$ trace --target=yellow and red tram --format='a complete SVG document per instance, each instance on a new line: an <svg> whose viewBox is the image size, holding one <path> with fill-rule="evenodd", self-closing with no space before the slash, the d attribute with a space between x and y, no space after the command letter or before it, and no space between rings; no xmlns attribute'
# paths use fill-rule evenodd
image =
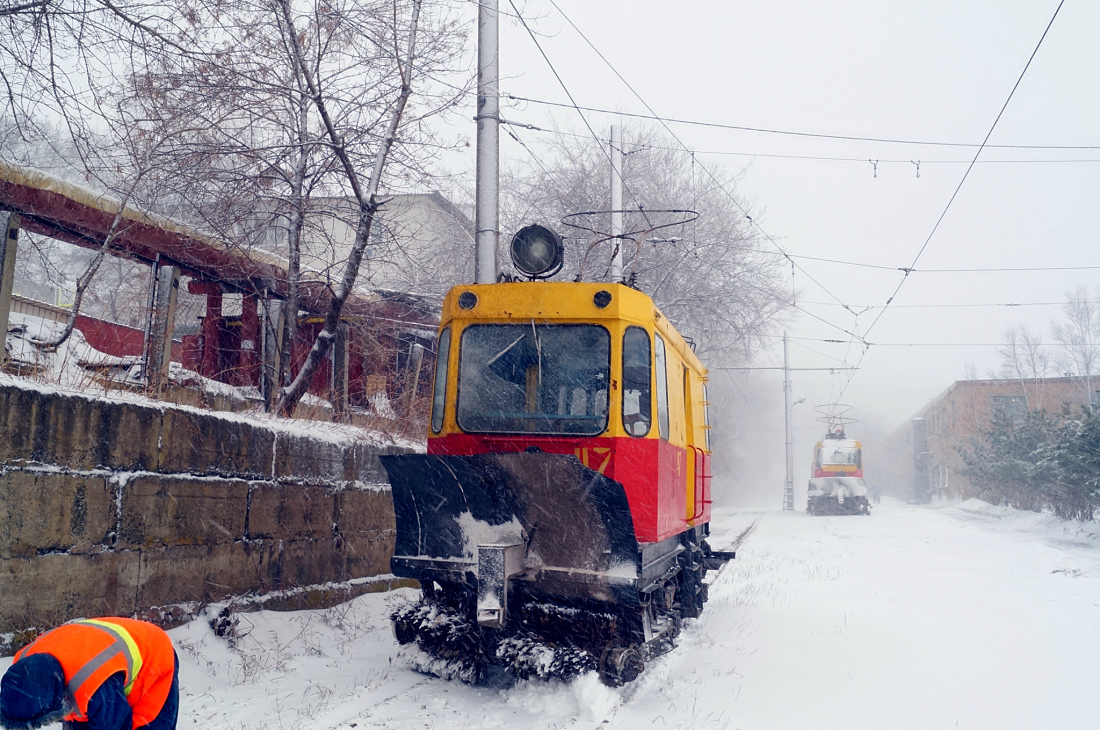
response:
<svg viewBox="0 0 1100 730"><path fill-rule="evenodd" d="M683 619L698 616L707 597L704 573L734 557L707 546L711 508L710 448L705 369L688 344L646 294L619 283L532 281L457 286L443 302L426 454L381 457L392 485L397 528L392 571L420 581L423 599L392 614L398 642L417 646L418 665L425 671L476 683L501 670L520 677L571 677L594 668L612 686L634 679L648 659L671 649ZM532 226L512 240L533 245L544 273L560 269L561 239L547 229ZM556 246L560 257L543 256ZM520 272L535 270L517 263Z"/></svg>
<svg viewBox="0 0 1100 730"><path fill-rule="evenodd" d="M655 543L710 521L709 432L705 370L685 341L645 294L621 284L556 282L515 282L456 287L443 304L428 447L429 455L464 455L535 450L576 456L582 464L624 485L638 541Z"/></svg>

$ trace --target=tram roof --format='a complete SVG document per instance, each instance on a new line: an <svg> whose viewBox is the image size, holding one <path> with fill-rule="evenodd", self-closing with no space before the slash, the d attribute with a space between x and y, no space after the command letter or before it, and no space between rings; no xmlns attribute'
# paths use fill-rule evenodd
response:
<svg viewBox="0 0 1100 730"><path fill-rule="evenodd" d="M665 339L668 346L674 349L699 372L704 373L705 369L685 339L646 294L623 284L603 282L529 281L456 286L446 296L442 310L441 327L453 320L501 322L527 320L578 322L622 321L657 329ZM479 298L474 309L464 309L458 304L462 292L472 292ZM610 302L604 307L598 307L593 299L600 290L611 294Z"/></svg>

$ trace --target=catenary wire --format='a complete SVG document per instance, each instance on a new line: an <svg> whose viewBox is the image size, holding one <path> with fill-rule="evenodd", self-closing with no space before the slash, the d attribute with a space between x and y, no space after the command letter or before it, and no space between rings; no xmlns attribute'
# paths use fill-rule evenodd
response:
<svg viewBox="0 0 1100 730"><path fill-rule="evenodd" d="M1001 348L1006 347L1006 343L978 342L882 342L876 341L867 344L876 347L994 347ZM788 336L794 345L803 342L815 342L828 344L847 345L848 340L838 339ZM1061 343L1055 342L1041 342L1033 345L1039 347L1062 347ZM783 338L779 335L770 335L769 337L778 341Z"/></svg>
<svg viewBox="0 0 1100 730"><path fill-rule="evenodd" d="M750 282L742 281L742 285L748 286L776 299L802 313L850 336L855 337L853 333L825 319L814 313L802 308L795 303L776 296L767 290L755 285ZM537 163L545 172L550 173L550 171L543 161L511 130L505 130L515 141L522 146L530 153ZM722 269L721 272L731 275L731 273ZM776 252L763 252L772 255Z"/></svg>
<svg viewBox="0 0 1100 730"><path fill-rule="evenodd" d="M1020 85L1055 21L1063 5L1065 0L1060 1L1024 67L1018 77L980 146L975 153L974 160L963 174L959 182L925 241L919 250L896 288L863 335L865 343L867 338L878 323L908 279L909 275L932 240L966 181L978 158L988 142ZM854 372L848 379L838 395L838 399L842 399L854 376ZM870 346L865 346L856 365L860 366Z"/></svg>
<svg viewBox="0 0 1100 730"><path fill-rule="evenodd" d="M569 23L597 54L620 79L650 111L652 116L649 117L663 123L668 133L681 144L682 148L690 152L691 152L675 134L668 128L667 124L664 124L664 119L658 116L653 110L640 96L633 88L612 65L584 34L572 21L569 17L565 15L553 0L550 0L551 4L555 7ZM757 224L752 218L748 216L747 211L745 211L747 219L762 232L773 246L777 248L779 253L785 256L792 264L792 269L797 268L807 275L811 280L825 291L832 297L837 300L838 304L858 317L858 314L848 305L843 302L819 282L801 267L798 267L792 256L787 255L787 253L764 231L762 227ZM1038 149L1042 148L1041 146L1021 145L989 145L988 142L989 135L988 134L983 142L978 148L978 152L970 162L966 172L964 175L963 180L965 180L966 176L976 163L980 152L985 148L1006 148L1029 149ZM864 345L863 352L860 357L860 363L868 350L868 344L866 341L866 332L861 338L852 334L852 340L849 341L849 345L858 339L862 341ZM701 168L706 171L709 176L718 184L720 188L728 194L730 193L724 189L725 188L703 164ZM1055 18L1057 17L1058 11L1056 10L1054 15L1051 20L1050 24L1048 24L1047 31L1044 31L1043 37L1045 38L1046 33L1049 29L1050 25L1052 25ZM916 261L927 246L928 240L921 249L913 263L915 266ZM878 322L882 313L880 310L879 315L868 329L868 332ZM901 269L906 275L916 268L914 266L910 266L908 271ZM841 392L841 396L851 381L851 376L848 380ZM1088 149L1091 147L1070 147L1062 147L1062 149L1070 149L1074 148L1083 149ZM1032 59L1042 42L1041 38L1032 55ZM965 145L961 144L952 144L951 146L964 146L973 147L973 144L969 144ZM892 297L883 308L883 311L892 302L894 297ZM905 143L916 143L912 141L896 140L894 141ZM538 100L525 99L528 101L532 101L538 104ZM868 140L871 141L891 141L889 140ZM635 115L624 114L621 116L633 116ZM1007 107L1008 102L1007 100L1004 107ZM992 127L996 128L996 121ZM1028 65L1032 62L1029 58ZM740 206L734 198L734 202ZM523 99L519 97L511 97L514 98ZM1026 72L1027 68L1026 65L1024 71ZM991 127L990 135L993 131ZM1011 95L1010 93L1009 100L1011 100ZM1061 3L1058 8L1061 9ZM1023 77L1023 73L1021 73L1021 78ZM1019 85L1019 79L1016 84ZM607 113L616 113L607 111ZM954 194L951 199L954 200ZM950 202L947 207L950 208ZM931 234L928 239L931 240ZM1056 267L1047 267L1051 269ZM886 269L890 267L882 267ZM1003 114L1003 108L1001 114ZM960 188L962 183L960 182ZM898 288L900 290L900 284ZM1015 86L1013 92L1015 91ZM998 119L1000 118L1000 113ZM896 290L895 295L896 297Z"/></svg>
<svg viewBox="0 0 1100 730"><path fill-rule="evenodd" d="M573 100L572 94L571 94L558 73L539 43L533 31L528 25L526 21L519 12L512 0L509 0L518 17L542 56L568 97ZM749 217L740 202L726 190L724 186L704 165L699 166L709 175L740 209L746 214L746 218L763 233L774 246L781 251L783 250L758 224ZM568 17L562 13L563 17L575 28L604 61L628 87L638 97L637 93L603 56L591 43L584 34L580 32ZM795 308L811 317L820 321L850 336L854 339L858 339L858 336L849 331L844 328L834 324L815 314L799 308L796 305ZM579 107L574 103L574 107L591 134L592 138L598 142L602 142L595 133L588 121L582 113ZM816 284L826 293L833 297L837 302L843 306L844 302L834 295L827 288L822 285L813 277L808 272L804 272L808 278ZM636 197L624 181L624 188L637 203ZM681 144L684 150L688 149L673 133L673 137ZM551 2L560 14L561 12L560 8L551 0ZM610 163L610 154L604 151L605 156L607 156ZM792 259L792 265L797 266ZM644 99L641 103L645 104ZM671 130L668 130L671 135ZM792 306L795 306L792 301ZM601 144L601 150L603 149Z"/></svg>
<svg viewBox="0 0 1100 730"><path fill-rule="evenodd" d="M570 108L583 111L656 121L662 124L677 124L788 136L846 141L856 141L907 145L964 148L1024 149L1041 150L1100 150L1100 145L983 145L971 143L881 138L853 135L842 135L751 127L659 116L642 100L643 105L649 108L650 114L645 114L617 111L585 106L578 106L510 94L503 94L504 98L547 106ZM566 20L576 29L567 16ZM556 4L551 0L551 4L557 8Z"/></svg>
<svg viewBox="0 0 1100 730"><path fill-rule="evenodd" d="M603 147L602 139L597 135L573 97L563 80L539 42L534 32L516 6L514 0L509 0L509 3L515 12L518 19L528 34L564 92L573 104L572 108L575 110L610 165L612 161L610 152ZM640 204L637 197L627 183L623 180L623 187L625 191L633 200L646 220L648 225L652 225L649 221L648 215Z"/></svg>
<svg viewBox="0 0 1100 730"><path fill-rule="evenodd" d="M985 308L1000 307L1005 308L1043 306L1064 306L1066 301L1059 302L1011 302L989 303L950 303L928 304L915 304L907 305L893 304L892 307L896 309L955 308ZM803 301L799 302L804 305L821 306L839 306L831 302ZM854 308L868 310L879 309L885 305L865 305L861 307L850 305ZM1080 302L1086 305L1100 306L1100 302Z"/></svg>
<svg viewBox="0 0 1100 730"><path fill-rule="evenodd" d="M1018 272L1070 271L1100 270L1100 265L1027 267L998 267L922 268L918 269L914 268L893 266L812 256L799 254L788 253L785 255L791 258L882 270L916 273L995 273ZM756 249L751 252L763 255L782 255L777 251L769 251Z"/></svg>
<svg viewBox="0 0 1100 730"><path fill-rule="evenodd" d="M713 149L711 150L693 150L694 155L723 156L730 156L807 161L818 161L868 164L867 156L853 157L818 155L804 155L746 152ZM1100 158L1063 158L1061 159L987 159L977 161L978 165L997 164L1033 164L1084 163L1100 163ZM908 166L918 162L923 165L971 164L972 159L923 159L919 160L882 158L875 161L880 165L899 164ZM518 124L533 131L560 136L587 140L589 136L558 129L552 129L526 123L508 122L514 124ZM672 147L660 145L647 144L644 148L662 151L683 151L683 147ZM523 99L506 93L501 98ZM1061 149L1047 147L1035 146L1034 149ZM608 110L607 114L616 114Z"/></svg>
<svg viewBox="0 0 1100 730"><path fill-rule="evenodd" d="M558 5L554 0L549 0L550 3L607 66L665 129L684 151L691 152L690 148L676 135L668 125L653 109L587 36ZM763 227L751 217L746 209L707 166L700 163L699 167L730 199L742 212L747 220L783 255L789 260L793 267L800 271L823 291L840 304L846 306L843 301L790 258L783 249ZM575 101L570 97L575 106ZM580 108L576 107L579 114Z"/></svg>

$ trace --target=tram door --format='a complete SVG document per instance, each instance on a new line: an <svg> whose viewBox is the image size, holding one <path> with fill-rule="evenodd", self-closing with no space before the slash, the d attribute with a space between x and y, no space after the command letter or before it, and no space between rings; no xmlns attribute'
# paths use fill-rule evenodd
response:
<svg viewBox="0 0 1100 730"><path fill-rule="evenodd" d="M683 393L686 445L686 492L685 517L690 520L698 516L696 507L697 497L695 493L697 482L696 474L704 467L699 462L702 455L695 445L695 410L691 391L690 372L687 367L682 366L683 374Z"/></svg>

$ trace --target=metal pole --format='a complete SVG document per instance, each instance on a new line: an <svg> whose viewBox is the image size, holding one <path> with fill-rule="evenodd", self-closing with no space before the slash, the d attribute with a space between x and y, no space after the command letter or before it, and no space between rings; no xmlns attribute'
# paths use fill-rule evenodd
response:
<svg viewBox="0 0 1100 730"><path fill-rule="evenodd" d="M623 230L622 159L622 153L621 130L619 125L612 125L610 142L611 176L611 232L614 251L610 270L611 280L622 284L623 278L622 234Z"/></svg>
<svg viewBox="0 0 1100 730"><path fill-rule="evenodd" d="M495 283L499 271L498 254L499 228L499 57L498 0L480 0L478 15L478 66L476 160L475 241L475 284Z"/></svg>
<svg viewBox="0 0 1100 730"><path fill-rule="evenodd" d="M793 466L793 438L791 392L791 373L788 350L788 337L785 331L783 337L784 365L784 398L785 432L786 436L785 453L786 474L784 491L783 510L788 511L794 511Z"/></svg>

